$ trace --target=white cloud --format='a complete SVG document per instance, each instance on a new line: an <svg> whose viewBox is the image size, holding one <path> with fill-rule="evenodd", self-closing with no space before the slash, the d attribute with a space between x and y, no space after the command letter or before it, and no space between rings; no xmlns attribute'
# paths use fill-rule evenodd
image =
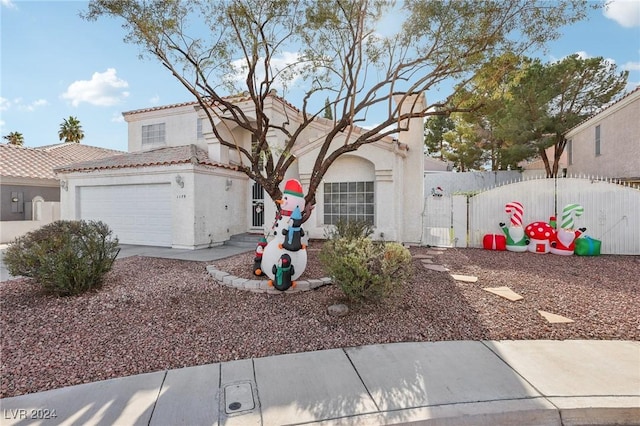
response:
<svg viewBox="0 0 640 426"><path fill-rule="evenodd" d="M111 117L111 120L109 121L116 123L125 122L124 117L121 113L116 113L114 112Z"/></svg>
<svg viewBox="0 0 640 426"><path fill-rule="evenodd" d="M27 105L19 104L18 106L19 110L24 111L33 112L36 108L45 106L49 104L48 100L43 99L39 99Z"/></svg>
<svg viewBox="0 0 640 426"><path fill-rule="evenodd" d="M15 3L11 0L0 0L0 5L1 5L8 8L17 9L17 7Z"/></svg>
<svg viewBox="0 0 640 426"><path fill-rule="evenodd" d="M156 95L149 99L149 103L152 105L155 105L159 104L160 100L160 96L158 95Z"/></svg>
<svg viewBox="0 0 640 426"><path fill-rule="evenodd" d="M98 106L112 106L117 104L129 96L129 92L125 90L128 86L128 82L117 77L115 68L109 68L103 73L95 72L92 76L91 80L77 80L68 87L66 92L61 95L62 98L70 100L73 106L77 106L83 102Z"/></svg>
<svg viewBox="0 0 640 426"><path fill-rule="evenodd" d="M20 111L24 111L31 112L37 108L49 105L48 101L44 99L39 99L28 104L22 104L22 98L16 98L12 100L5 98L0 97L0 111L5 111L11 108L16 108Z"/></svg>
<svg viewBox="0 0 640 426"><path fill-rule="evenodd" d="M623 70L634 71L640 71L640 62L633 62L629 61L622 65L621 67Z"/></svg>
<svg viewBox="0 0 640 426"><path fill-rule="evenodd" d="M603 11L604 16L615 21L622 26L628 28L640 26L640 0L610 0L606 5Z"/></svg>
<svg viewBox="0 0 640 426"><path fill-rule="evenodd" d="M298 52L292 52L284 51L281 55L272 57L270 62L272 73L280 73L279 77L274 81L273 87L278 90L282 90L285 86L288 88L292 87L296 81L300 78L301 72L301 66L296 64L300 61ZM245 87L247 68L244 58L232 62L231 66L236 72L226 76L227 83L238 88ZM259 58L255 76L255 80L259 83L265 78L265 73L263 65L264 58Z"/></svg>
<svg viewBox="0 0 640 426"><path fill-rule="evenodd" d="M588 59L589 59L593 56L591 56L585 51L579 51L574 53L577 54L579 58L583 60Z"/></svg>

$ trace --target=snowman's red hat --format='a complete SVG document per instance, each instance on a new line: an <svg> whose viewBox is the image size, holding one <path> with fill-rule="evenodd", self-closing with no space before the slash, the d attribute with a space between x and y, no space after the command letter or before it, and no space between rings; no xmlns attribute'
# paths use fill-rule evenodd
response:
<svg viewBox="0 0 640 426"><path fill-rule="evenodd" d="M298 197L304 197L302 186L300 182L298 180L294 179L290 179L285 183L284 194L286 194Z"/></svg>

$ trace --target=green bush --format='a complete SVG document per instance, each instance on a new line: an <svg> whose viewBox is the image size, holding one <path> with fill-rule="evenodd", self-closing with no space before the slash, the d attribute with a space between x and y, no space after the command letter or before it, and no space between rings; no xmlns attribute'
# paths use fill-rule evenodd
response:
<svg viewBox="0 0 640 426"><path fill-rule="evenodd" d="M320 259L326 271L351 302L377 302L399 291L412 274L411 261L411 255L408 250L398 243L375 243L367 238L336 238L326 241L320 253Z"/></svg>
<svg viewBox="0 0 640 426"><path fill-rule="evenodd" d="M33 278L47 291L57 295L64 296L79 294L101 285L103 276L110 270L119 251L117 238L111 238L112 232L105 223L92 221L57 221L40 228L14 240L7 249L4 258L8 271L13 275Z"/></svg>
<svg viewBox="0 0 640 426"><path fill-rule="evenodd" d="M325 237L329 239L345 238L351 240L361 238L367 238L374 233L373 226L368 221L362 220L349 220L340 218L333 227L326 230Z"/></svg>

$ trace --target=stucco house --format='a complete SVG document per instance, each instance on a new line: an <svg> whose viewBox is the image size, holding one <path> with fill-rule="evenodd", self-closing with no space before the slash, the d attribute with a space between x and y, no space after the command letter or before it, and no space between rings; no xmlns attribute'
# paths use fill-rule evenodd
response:
<svg viewBox="0 0 640 426"><path fill-rule="evenodd" d="M33 148L7 144L0 144L0 242L4 243L43 224L59 218L60 182L53 171L54 168L79 161L103 158L123 153L118 151L74 143L61 143Z"/></svg>
<svg viewBox="0 0 640 426"><path fill-rule="evenodd" d="M559 168L559 175L603 177L640 185L640 86L632 91L615 102L609 105L571 129L565 135L567 143L560 159ZM539 158L527 163L523 163L524 176L546 175L542 159ZM547 157L552 161L554 154L554 148L550 146L547 150Z"/></svg>
<svg viewBox="0 0 640 426"><path fill-rule="evenodd" d="M216 138L196 101L123 112L128 125L128 155L78 163L57 168L56 172L66 189L61 194L61 216L65 219L99 219L109 224L122 243L196 249L221 244L235 234L247 232L261 233L270 226L275 215L275 204L264 196L262 188L236 169L243 159L237 152L222 145ZM323 238L327 227L342 216L370 220L375 226L375 237L406 242L419 242L423 207L423 119L412 119L407 130L394 137L388 137L339 158L328 171L316 195L317 205L304 227L310 238ZM293 150L296 160L288 170L283 182L290 178L300 179L304 190L308 187L315 159L331 122L323 118L319 118L306 129ZM273 124L297 119L300 110L273 93L265 100L265 111ZM248 150L252 143L250 133L238 127L229 127L227 122L223 131ZM250 99L240 96L231 98L249 116L255 116ZM285 142L272 134L268 142L275 150ZM345 143L346 134L333 140L334 144ZM350 135L356 135L364 129L354 127ZM424 103L424 96L415 99Z"/></svg>
<svg viewBox="0 0 640 426"><path fill-rule="evenodd" d="M581 175L605 177L612 178L631 183L640 184L640 85L616 102L608 106L568 131L565 136L567 140L566 152L568 172L572 175Z"/></svg>

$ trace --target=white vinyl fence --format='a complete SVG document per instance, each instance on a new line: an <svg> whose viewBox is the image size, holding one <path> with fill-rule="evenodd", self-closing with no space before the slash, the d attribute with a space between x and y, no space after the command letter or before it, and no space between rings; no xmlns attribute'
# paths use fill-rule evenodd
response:
<svg viewBox="0 0 640 426"><path fill-rule="evenodd" d="M640 255L640 190L608 181L586 178L540 178L505 185L473 195L425 195L422 243L434 246L481 247L484 234L501 234L500 221L509 224L511 216L504 211L507 203L517 201L523 205L523 226L536 221L548 222L552 215L560 221L563 209L567 204L578 203L584 208L584 214L574 218L575 228L587 227L585 234L602 241L601 253Z"/></svg>

